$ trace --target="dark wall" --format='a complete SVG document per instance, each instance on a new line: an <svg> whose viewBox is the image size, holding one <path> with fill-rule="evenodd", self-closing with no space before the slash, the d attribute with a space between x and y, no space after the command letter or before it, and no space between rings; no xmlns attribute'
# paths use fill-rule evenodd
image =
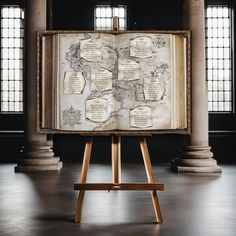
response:
<svg viewBox="0 0 236 236"><path fill-rule="evenodd" d="M81 30L90 29L94 29L94 8L96 4L103 3L103 4L108 3L108 4L116 2L120 4L124 4L127 6L128 24L128 29L166 29L182 29L182 0L167 0L163 1L157 0L151 0L139 1L135 0L121 1L97 1L91 0L87 1L83 0L73 0L59 1L55 0L53 3L53 29L60 29L64 30L73 29Z"/></svg>
<svg viewBox="0 0 236 236"><path fill-rule="evenodd" d="M181 136L177 137L176 135L158 135L147 138L150 154L154 163L161 162L169 162L172 158L177 157L179 151L183 146L185 137ZM73 160L82 161L84 148L85 138L73 135L55 135L54 138L54 149L56 154L60 155L61 159L71 161ZM122 137L121 147L122 157L122 161L137 162L141 162L142 158L140 149L139 144L139 137ZM94 142L91 161L94 162L111 162L111 137L94 137Z"/></svg>
<svg viewBox="0 0 236 236"><path fill-rule="evenodd" d="M19 160L22 147L24 144L24 138L23 131L21 132L16 132L12 133L6 132L8 133L0 132L0 163L9 163L16 162Z"/></svg>

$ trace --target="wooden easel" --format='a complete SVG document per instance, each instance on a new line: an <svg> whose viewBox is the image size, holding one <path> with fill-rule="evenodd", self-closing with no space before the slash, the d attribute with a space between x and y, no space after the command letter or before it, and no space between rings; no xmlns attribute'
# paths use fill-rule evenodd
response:
<svg viewBox="0 0 236 236"><path fill-rule="evenodd" d="M111 145L112 151L112 175L113 183L86 183L87 175L89 166L92 147L93 137L87 137L84 153L80 183L74 183L74 190L80 190L77 202L75 220L75 222L80 223L81 219L82 209L85 190L105 190L109 191L116 190L114 191L123 190L136 190L138 191L143 190L150 191L154 210L155 211L156 221L158 223L163 223L163 221L159 203L156 190L164 190L164 184L156 183L154 182L154 178L152 172L152 168L147 144L145 136L140 136L139 141L145 167L148 183L121 183L121 136L112 135L112 141Z"/></svg>
<svg viewBox="0 0 236 236"><path fill-rule="evenodd" d="M146 140L146 136L140 136L139 141L144 163L147 177L148 183L121 183L121 135L112 135L111 150L112 148L112 175L113 183L86 183L87 175L89 166L92 147L93 140L92 136L88 137L87 138L85 146L80 183L74 183L74 190L80 190L77 202L75 220L75 222L80 223L81 219L82 209L85 190L109 190L107 191L116 190L138 190L136 191L145 190L149 190L151 194L152 201L157 223L163 223L163 221L159 203L157 195L156 190L164 190L164 184L154 182L154 178L152 172L152 167L150 157ZM114 31L119 31L119 17L115 16L112 21L112 26Z"/></svg>

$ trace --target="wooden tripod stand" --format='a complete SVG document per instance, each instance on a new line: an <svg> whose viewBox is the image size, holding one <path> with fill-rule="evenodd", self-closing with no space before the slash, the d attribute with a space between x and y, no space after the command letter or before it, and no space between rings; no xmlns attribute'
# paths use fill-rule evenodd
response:
<svg viewBox="0 0 236 236"><path fill-rule="evenodd" d="M80 223L81 219L82 209L85 190L109 190L107 191L116 190L134 190L138 191L143 190L150 191L154 210L155 211L156 221L158 223L163 223L163 221L159 203L156 190L164 190L164 184L154 183L154 178L152 172L152 168L147 143L145 137L141 136L139 141L141 149L145 167L148 183L121 183L121 136L117 136L113 135L111 147L112 147L112 171L113 183L86 183L87 176L92 148L93 138L89 136L86 141L84 153L80 183L74 183L74 190L80 190L77 202L75 220L75 222Z"/></svg>

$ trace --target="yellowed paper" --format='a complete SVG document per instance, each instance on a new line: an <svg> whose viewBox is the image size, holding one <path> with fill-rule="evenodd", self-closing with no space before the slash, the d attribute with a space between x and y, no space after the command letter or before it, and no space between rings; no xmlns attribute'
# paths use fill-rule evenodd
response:
<svg viewBox="0 0 236 236"><path fill-rule="evenodd" d="M150 78L144 78L144 94L145 100L160 100L163 96L165 91L163 83L158 79L156 78L152 78L152 77Z"/></svg>
<svg viewBox="0 0 236 236"><path fill-rule="evenodd" d="M103 43L109 45L113 48L117 47L116 46L116 36L112 34L102 33L101 34L101 38Z"/></svg>
<svg viewBox="0 0 236 236"><path fill-rule="evenodd" d="M81 94L84 88L85 84L85 80L81 72L67 72L69 71L65 72L64 83L64 94Z"/></svg>
<svg viewBox="0 0 236 236"><path fill-rule="evenodd" d="M149 37L143 36L139 36L134 39L130 40L130 55L131 57L142 58L147 58L152 57L152 39Z"/></svg>
<svg viewBox="0 0 236 236"><path fill-rule="evenodd" d="M84 40L81 40L80 45L80 57L81 57L89 61L94 62L101 62L102 58L102 39L88 39Z"/></svg>
<svg viewBox="0 0 236 236"><path fill-rule="evenodd" d="M138 80L140 77L140 68L139 63L136 62L128 59L119 59L118 62L118 80L125 80L129 81L134 80Z"/></svg>
<svg viewBox="0 0 236 236"><path fill-rule="evenodd" d="M112 88L112 72L110 72L110 71L100 67L94 67L92 68L91 69L91 90L94 91L102 91L111 90Z"/></svg>
<svg viewBox="0 0 236 236"><path fill-rule="evenodd" d="M130 111L130 123L131 127L141 128L145 128L153 126L152 125L152 115L151 108L148 106L140 106L135 108L131 110Z"/></svg>
<svg viewBox="0 0 236 236"><path fill-rule="evenodd" d="M86 100L86 118L94 122L103 122L107 120L108 118L108 101L107 99L99 98L94 98L96 99L92 99Z"/></svg>

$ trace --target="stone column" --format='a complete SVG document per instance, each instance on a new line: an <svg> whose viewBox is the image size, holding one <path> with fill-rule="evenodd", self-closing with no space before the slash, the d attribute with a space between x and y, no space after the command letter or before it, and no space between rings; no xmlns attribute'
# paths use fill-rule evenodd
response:
<svg viewBox="0 0 236 236"><path fill-rule="evenodd" d="M36 80L37 72L37 51L36 32L42 30L46 30L46 0L26 0L25 3L25 72L25 142L21 158L15 168L16 173L17 172L38 171L53 170L57 171L61 169L62 165L58 157L54 157L54 153L51 148L51 146L47 144L47 135L39 134L37 132L37 78Z"/></svg>
<svg viewBox="0 0 236 236"><path fill-rule="evenodd" d="M172 161L172 168L178 172L221 172L221 168L217 164L216 160L213 158L213 154L210 150L208 135L208 106L207 89L205 63L205 13L204 0L184 0L184 29L191 31L191 65L192 63L191 72L191 107L192 111L191 124L192 129L191 131L191 135L187 137L187 144L180 156Z"/></svg>

